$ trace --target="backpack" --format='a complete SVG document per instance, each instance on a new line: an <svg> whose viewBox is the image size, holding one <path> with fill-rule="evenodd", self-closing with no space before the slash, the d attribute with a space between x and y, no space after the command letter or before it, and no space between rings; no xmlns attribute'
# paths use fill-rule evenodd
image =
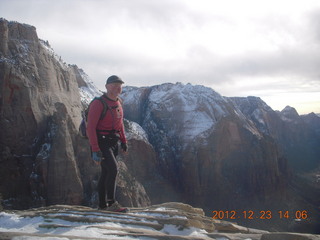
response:
<svg viewBox="0 0 320 240"><path fill-rule="evenodd" d="M102 120L106 114L107 110L108 110L108 106L106 102L101 98L104 96L99 96L101 97L95 97L90 103L87 108L83 111L82 112L82 120L79 127L79 132L82 138L88 138L86 131L87 129L87 120L90 106L93 101L98 100L103 104L103 109L102 111L99 119Z"/></svg>

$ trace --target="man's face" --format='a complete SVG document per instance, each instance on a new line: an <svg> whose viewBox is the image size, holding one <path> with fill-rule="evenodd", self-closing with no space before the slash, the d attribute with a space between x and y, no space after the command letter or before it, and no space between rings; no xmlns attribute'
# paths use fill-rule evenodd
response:
<svg viewBox="0 0 320 240"><path fill-rule="evenodd" d="M111 83L106 85L107 91L116 96L120 95L122 92L122 84L120 83Z"/></svg>

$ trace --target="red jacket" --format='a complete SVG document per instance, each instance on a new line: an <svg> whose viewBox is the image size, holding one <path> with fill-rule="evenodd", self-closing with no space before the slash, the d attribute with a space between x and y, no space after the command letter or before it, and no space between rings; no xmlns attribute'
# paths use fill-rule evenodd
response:
<svg viewBox="0 0 320 240"><path fill-rule="evenodd" d="M93 101L90 105L88 116L87 127L87 134L93 153L100 150L98 143L97 134L97 130L114 130L119 131L120 136L120 140L123 144L127 142L124 131L123 118L123 109L121 104L119 100L115 101L108 98L105 96L101 98L107 103L108 107L105 117L101 121L100 118L101 113L103 110L103 104L97 99Z"/></svg>

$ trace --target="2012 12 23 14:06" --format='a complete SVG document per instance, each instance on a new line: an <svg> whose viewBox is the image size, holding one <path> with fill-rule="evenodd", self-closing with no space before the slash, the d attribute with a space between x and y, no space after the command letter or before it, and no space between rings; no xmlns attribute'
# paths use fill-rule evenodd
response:
<svg viewBox="0 0 320 240"><path fill-rule="evenodd" d="M308 218L308 211L304 210L298 210L294 211L284 210L275 211L267 210L256 211L252 210L239 211L233 210L228 211L230 210L225 211L221 210L214 210L213 212L212 210L213 215L212 217L213 219L226 220L245 219L254 220L259 219L263 219L267 220L276 218L281 219L302 219L304 220Z"/></svg>

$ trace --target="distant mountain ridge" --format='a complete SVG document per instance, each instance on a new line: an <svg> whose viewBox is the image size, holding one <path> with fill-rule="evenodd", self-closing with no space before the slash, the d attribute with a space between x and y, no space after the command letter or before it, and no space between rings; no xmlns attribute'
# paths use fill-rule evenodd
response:
<svg viewBox="0 0 320 240"><path fill-rule="evenodd" d="M223 97L210 88L189 84L185 85L180 83L166 83L161 85L139 88L127 86L121 96L124 100L125 113L127 118L140 124L145 129L152 128L153 120L153 115L161 114L161 127L168 122L168 134L170 138L177 138L180 143L200 138L206 138L211 132L215 130L218 122L222 119L235 116L243 123L243 127L259 138L265 135L270 137L275 140L284 154L287 147L286 143L291 137L293 142L298 137L300 142L311 142L318 143L319 139L319 125L320 119L316 114L312 113L300 116L295 109L289 106L285 107L281 112L272 110L261 98L252 96L248 97ZM310 164L311 169L319 165L319 161L316 156L320 153L316 151L313 159ZM307 149L317 149L316 145L311 144ZM294 132L295 136L287 135L291 132ZM308 138L311 140L302 140L302 138ZM295 170L302 170L299 167Z"/></svg>
<svg viewBox="0 0 320 240"><path fill-rule="evenodd" d="M176 83L167 83L149 87L125 87L122 96L125 113L125 125L129 143L130 154L119 156L119 176L117 196L120 202L127 206L143 206L170 201L179 201L203 208L209 214L214 210L238 210L249 209L257 211L275 208L287 209L303 208L316 215L320 197L318 186L313 180L319 173L319 118L314 114L299 117L290 106L281 112L274 111L258 97L236 98L224 97L210 88L196 85ZM96 185L100 169L91 163L88 141L80 137L77 128L80 122L81 111L95 95L101 95L85 72L74 65L67 65L54 53L47 42L39 40L34 27L0 19L0 55L1 97L1 125L3 129L0 136L1 148L0 192L4 200L3 205L7 208L24 208L55 204L82 204L95 206L97 200ZM287 221L276 219L271 223L263 221L258 224L294 231L298 226L313 233L318 225L314 225L318 219L312 215L310 222L297 224L292 218ZM256 223L248 221L248 225Z"/></svg>
<svg viewBox="0 0 320 240"><path fill-rule="evenodd" d="M125 117L140 124L147 134L150 142L154 147L157 154L157 162L163 175L173 183L180 199L197 206L203 206L208 212L214 208L249 208L248 202L254 208L254 202L262 204L267 208L289 208L289 198L293 205L299 205L300 197L311 195L313 205L320 196L319 189L313 188L314 193L303 191L303 185L297 184L295 174L303 174L309 171L313 171L314 181L319 173L319 153L320 138L318 125L320 119L313 113L300 117L294 108L286 107L282 112L274 111L262 100L258 97L236 98L223 97L210 88L178 83L166 83L160 85L140 88L132 87L125 87L122 96L124 101ZM292 185L295 190L304 193L295 199L295 193L291 192ZM231 191L232 197L229 201Z"/></svg>

